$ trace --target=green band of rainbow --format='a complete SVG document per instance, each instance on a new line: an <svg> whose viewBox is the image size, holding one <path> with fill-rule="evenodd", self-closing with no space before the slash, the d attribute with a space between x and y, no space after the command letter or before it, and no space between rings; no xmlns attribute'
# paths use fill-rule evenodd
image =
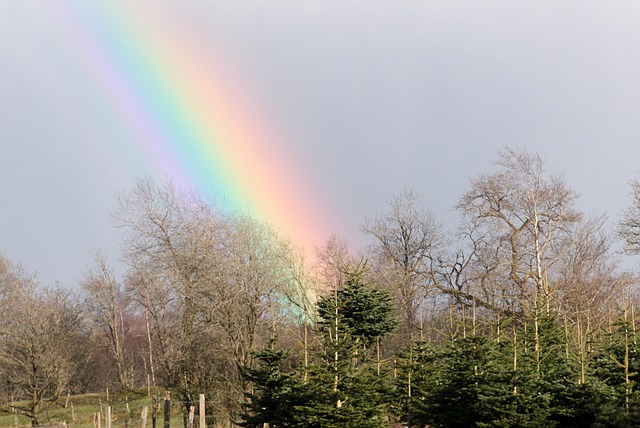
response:
<svg viewBox="0 0 640 428"><path fill-rule="evenodd" d="M331 231L312 186L284 151L285 146L273 128L269 127L233 75L225 71L225 64L216 55L211 46L205 46L185 27L165 16L150 16L153 6L146 8L118 2L78 3L69 10L69 37L73 39L73 50L99 90L128 125L135 137L135 141L152 160L156 168L181 186L221 195L229 208L249 213L259 219L270 223L295 242L308 248L321 244Z"/></svg>

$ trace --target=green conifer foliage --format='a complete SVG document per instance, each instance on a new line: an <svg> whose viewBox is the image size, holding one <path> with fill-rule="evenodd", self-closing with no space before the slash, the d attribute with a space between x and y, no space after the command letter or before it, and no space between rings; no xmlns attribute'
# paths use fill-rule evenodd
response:
<svg viewBox="0 0 640 428"><path fill-rule="evenodd" d="M608 399L595 427L617 427L638 426L640 419L640 392L637 387L640 370L640 357L635 337L634 323L626 315L616 322L613 329L608 335L604 345L599 353L594 357L595 374L607 395Z"/></svg>
<svg viewBox="0 0 640 428"><path fill-rule="evenodd" d="M388 419L391 391L388 368L370 357L370 349L376 341L392 332L396 324L391 315L392 311L391 300L386 292L370 288L362 280L361 270L348 274L343 286L330 295L321 298L318 303L318 318L317 331L319 335L321 350L314 363L303 372L283 373L282 364L288 352L273 350L273 343L266 349L255 354L259 362L258 368L249 371L246 377L254 385L254 392L248 395L249 400L241 427L259 427L266 422L271 427L308 427L329 428L334 427L375 428L388 426Z"/></svg>
<svg viewBox="0 0 640 428"><path fill-rule="evenodd" d="M545 426L549 413L549 395L540 395L540 384L531 364L526 355L516 328L512 328L512 334L490 344L487 357L485 382L480 386L478 396L481 403L480 408L481 419L476 425L483 428L498 427L502 428L513 427L534 427Z"/></svg>
<svg viewBox="0 0 640 428"><path fill-rule="evenodd" d="M308 380L301 389L304 404L296 407L293 427L315 427L319 428L330 427L368 427L375 428L388 426L389 390L389 385L385 377L377 375L371 366L362 366L348 373L343 371L337 390L333 388L333 373L321 364L312 366L308 376Z"/></svg>
<svg viewBox="0 0 640 428"><path fill-rule="evenodd" d="M375 343L375 339L383 337L392 332L397 323L391 316L392 310L391 299L387 292L371 288L363 282L361 270L349 272L343 286L330 295L322 297L318 303L318 312L319 320L317 329L321 339L323 352L319 363L311 366L305 386L307 399L306 404L297 408L296 421L302 427L382 427L387 425L390 391L390 385L388 381L388 370L378 371L378 365L370 357L369 348Z"/></svg>
<svg viewBox="0 0 640 428"><path fill-rule="evenodd" d="M433 413L434 426L457 428L476 426L477 422L482 419L482 409L479 395L482 387L486 382L487 373L486 368L488 353L488 344L485 338L478 336L463 338L456 338L450 342L445 355L446 360L443 366L439 384L433 392L431 399L431 405Z"/></svg>
<svg viewBox="0 0 640 428"><path fill-rule="evenodd" d="M443 358L441 349L427 342L421 341L413 343L401 352L397 361L395 384L394 407L394 414L409 427L423 427L434 422L431 399L439 383L440 368Z"/></svg>
<svg viewBox="0 0 640 428"><path fill-rule="evenodd" d="M299 404L301 399L299 394L300 384L294 373L284 373L281 367L289 352L285 350L277 350L273 349L275 343L273 339L267 348L254 353L259 362L258 368L250 369L246 374L246 379L253 383L253 392L246 394L248 399L245 405L245 411L241 417L240 426L253 428L262 427L267 423L271 427L291 427L294 416L295 406Z"/></svg>
<svg viewBox="0 0 640 428"><path fill-rule="evenodd" d="M322 297L317 304L319 317L318 330L325 335L330 335L335 329L336 322L343 332L349 336L351 340L364 347L369 347L376 338L383 338L392 332L397 327L397 321L391 316L392 308L391 298L388 291L372 288L363 281L363 273L360 269L347 274L347 279L341 288L331 295Z"/></svg>
<svg viewBox="0 0 640 428"><path fill-rule="evenodd" d="M317 351L308 367L287 373L282 368L288 352L274 350L274 344L255 354L260 363L246 375L253 385L241 426L259 427L266 423L271 427L338 427L379 428L391 426L394 419L409 427L458 428L535 428L640 427L640 391L636 384L640 375L640 362L633 319L625 314L604 339L580 336L580 328L572 328L570 317L559 320L554 312L536 311L500 320L485 319L481 327L476 321L475 312L469 326L463 312L458 322L450 311L451 329L447 339L440 342L413 342L399 354L393 373L387 361L379 361L373 350L379 339L391 333L395 325L388 295L365 284L360 271L349 273L342 286L318 301Z"/></svg>
<svg viewBox="0 0 640 428"><path fill-rule="evenodd" d="M535 320L510 320L502 325L502 337L473 335L465 337L458 332L451 340L436 347L417 342L403 352L398 364L395 409L401 420L409 426L462 427L588 427L593 425L600 411L605 398L599 384L589 377L587 383L580 383L579 358L572 352L564 326L554 317L544 315ZM537 331L530 326L537 325Z"/></svg>

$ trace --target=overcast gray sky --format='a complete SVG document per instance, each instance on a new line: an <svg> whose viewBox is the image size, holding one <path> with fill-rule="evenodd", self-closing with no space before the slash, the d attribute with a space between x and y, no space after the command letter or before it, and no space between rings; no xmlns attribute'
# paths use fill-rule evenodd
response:
<svg viewBox="0 0 640 428"><path fill-rule="evenodd" d="M579 206L589 214L609 214L611 226L629 202L628 182L640 172L640 3L633 1L363 1L237 0L233 1L152 1L136 8L153 19L161 13L191 27L203 45L214 44L255 95L274 123L289 136L288 149L316 187L336 226L335 233L352 241L356 247L364 243L358 230L364 218L384 212L391 196L411 187L422 193L426 206L450 228L455 228L451 208L468 186L469 178L491 171L497 150L504 145L524 147L545 157L549 170L563 173L568 184L581 195ZM129 189L136 177L147 175L163 180L167 173L157 169L134 144L121 117L109 111L108 100L84 82L81 68L74 68L73 32L64 24L83 16L82 9L97 2L4 1L0 7L0 252L39 276L42 283L73 286L91 264L93 251L104 248L115 260L121 236L107 217L117 193ZM110 8L126 12L126 2L118 0Z"/></svg>

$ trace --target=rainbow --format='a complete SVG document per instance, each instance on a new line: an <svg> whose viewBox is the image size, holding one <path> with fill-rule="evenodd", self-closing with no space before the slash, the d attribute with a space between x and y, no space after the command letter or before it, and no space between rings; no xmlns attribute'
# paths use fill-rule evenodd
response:
<svg viewBox="0 0 640 428"><path fill-rule="evenodd" d="M229 209L245 212L276 227L283 235L307 249L321 245L333 229L324 210L320 193L288 154L283 133L268 120L268 114L258 108L260 103L245 90L242 81L210 43L205 44L193 28L148 2L76 2L64 14L73 56L90 78L99 95L105 98L135 136L137 148L148 156L156 172L169 177L179 186L211 193L222 198Z"/></svg>

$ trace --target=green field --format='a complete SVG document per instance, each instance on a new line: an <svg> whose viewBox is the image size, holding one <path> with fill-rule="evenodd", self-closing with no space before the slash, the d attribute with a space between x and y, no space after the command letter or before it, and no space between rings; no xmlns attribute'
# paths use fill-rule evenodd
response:
<svg viewBox="0 0 640 428"><path fill-rule="evenodd" d="M74 396L60 398L57 402L45 402L42 406L39 416L40 426L59 426L66 422L68 427L93 428L94 414L101 412L101 428L106 428L105 418L107 406L111 406L112 422L112 427L132 427L141 428L141 411L144 406L148 406L147 427L152 427L152 398L145 393L131 392L125 395L110 396L108 401L106 394L90 394ZM15 415L11 413L9 406L3 405L0 409L0 427L12 427L16 425ZM183 417L179 403L173 402L171 408L171 414L170 427L183 428ZM162 394L156 394L159 396L157 413L156 426L160 428L164 426L163 410L164 406ZM31 421L27 416L19 415L18 422L20 427L31 427ZM197 414L195 418L197 423Z"/></svg>

